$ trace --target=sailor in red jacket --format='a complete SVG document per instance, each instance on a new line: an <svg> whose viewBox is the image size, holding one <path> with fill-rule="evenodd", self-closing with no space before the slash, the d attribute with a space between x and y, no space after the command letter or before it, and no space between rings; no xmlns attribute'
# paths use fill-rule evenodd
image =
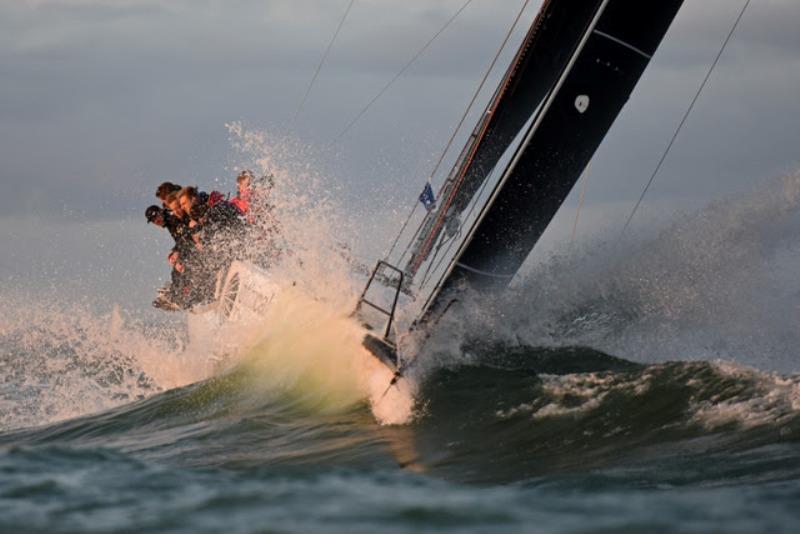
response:
<svg viewBox="0 0 800 534"><path fill-rule="evenodd" d="M252 171L248 170L243 170L237 177L237 184L238 192L237 196L232 199L231 202L239 211L249 219L251 217L249 214L253 191L252 185L253 177Z"/></svg>

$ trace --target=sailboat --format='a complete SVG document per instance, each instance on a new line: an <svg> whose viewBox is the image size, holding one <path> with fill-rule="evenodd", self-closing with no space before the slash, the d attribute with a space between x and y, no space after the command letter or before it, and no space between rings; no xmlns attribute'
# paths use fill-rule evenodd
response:
<svg viewBox="0 0 800 534"><path fill-rule="evenodd" d="M394 374L395 382L415 354L404 354L405 361L399 360L399 341L416 332L424 340L467 289L481 294L502 289L511 282L566 198L624 106L684 1L643 2L639 0L545 0L436 196L429 183L420 198L428 209L399 259L383 258L376 263L353 313L368 330L362 345ZM257 320L281 298L282 291L266 272L248 262L236 261L218 277L213 303L190 315L190 335L214 332L227 324ZM398 319L399 307L412 309L411 318ZM234 350L231 346L214 350L222 355Z"/></svg>
<svg viewBox="0 0 800 534"><path fill-rule="evenodd" d="M435 198L428 182L419 200L429 209L397 261L386 258L378 261L357 305L357 314L369 331L363 345L399 377L413 355L407 355L404 363L398 356L398 340L416 331L424 341L466 289L479 294L504 289L516 275L595 153L634 89L682 5L682 0L643 2L639 0L545 0L494 93ZM405 324L398 324L398 305L405 301L416 303L418 312Z"/></svg>

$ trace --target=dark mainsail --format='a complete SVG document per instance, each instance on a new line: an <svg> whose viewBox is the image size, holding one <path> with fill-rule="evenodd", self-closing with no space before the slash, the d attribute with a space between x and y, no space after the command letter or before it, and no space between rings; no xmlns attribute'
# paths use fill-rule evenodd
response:
<svg viewBox="0 0 800 534"><path fill-rule="evenodd" d="M626 102L682 4L682 0L660 0L656 3L637 0L606 0L599 5L576 46L572 46L573 53L540 107L538 113L496 187L491 198L452 261L450 268L429 300L430 306L450 288L464 283L479 290L506 286L527 257L581 174Z"/></svg>

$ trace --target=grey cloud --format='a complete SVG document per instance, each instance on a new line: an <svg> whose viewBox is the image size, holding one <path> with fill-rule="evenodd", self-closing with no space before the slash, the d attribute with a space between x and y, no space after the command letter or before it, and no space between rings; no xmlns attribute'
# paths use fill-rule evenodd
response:
<svg viewBox="0 0 800 534"><path fill-rule="evenodd" d="M73 211L92 218L124 213L135 215L152 199L152 185L163 177L201 181L224 175L231 156L224 123L241 118L251 125L289 131L307 143L326 144L461 4L461 0L429 2L357 1L299 122L291 125L293 113L347 1L233 1L118 2L52 1L0 3L0 178L5 186L0 213L32 210ZM792 163L800 123L794 103L800 50L795 26L800 10L796 2L754 2L653 190L658 195L716 194L731 187L742 187L757 174L776 172ZM520 4L475 1L339 145L316 162L346 182L347 194L375 194L377 204L415 196L408 189L422 180L455 124ZM636 196L727 31L740 4L722 0L689 0L643 81L591 167L603 188L593 189L595 202Z"/></svg>

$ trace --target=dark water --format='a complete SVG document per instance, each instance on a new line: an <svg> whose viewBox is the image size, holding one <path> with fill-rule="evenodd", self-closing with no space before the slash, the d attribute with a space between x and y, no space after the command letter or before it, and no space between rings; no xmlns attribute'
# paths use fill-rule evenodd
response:
<svg viewBox="0 0 800 534"><path fill-rule="evenodd" d="M266 390L258 382L263 378L247 361L225 376L158 394L100 413L39 427L6 431L0 435L0 527L7 531L188 531L270 532L295 531L355 532L392 531L555 531L578 532L656 531L795 532L800 522L800 378L763 373L720 361L640 365L584 348L543 349L495 345L481 347L479 362L435 372L420 389L417 416L409 425L378 426L366 401L334 409L325 393L304 387L300 381Z"/></svg>

